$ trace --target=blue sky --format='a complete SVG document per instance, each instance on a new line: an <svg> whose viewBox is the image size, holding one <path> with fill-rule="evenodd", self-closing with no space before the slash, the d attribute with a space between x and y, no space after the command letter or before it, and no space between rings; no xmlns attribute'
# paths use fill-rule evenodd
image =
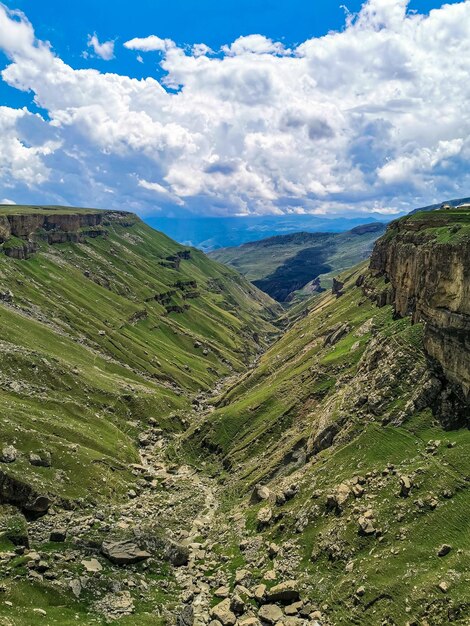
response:
<svg viewBox="0 0 470 626"><path fill-rule="evenodd" d="M140 212L232 214L286 212L402 211L405 205L431 202L441 197L467 195L466 116L462 114L457 132L458 101L443 123L425 132L425 122L438 117L446 91L464 102L467 94L460 82L466 69L468 2L453 2L427 20L428 12L443 5L437 0L370 0L361 11L361 1L344 2L355 19L347 25L341 3L300 0L181 1L143 0L136 2L83 0L79 3L29 0L5 0L3 7L24 12L24 17L6 13L0 47L4 51L2 68L11 65L0 82L0 100L8 129L3 138L18 143L0 163L0 195L10 201L39 201L117 205L123 198ZM28 43L19 51L8 34L19 22ZM212 50L206 53L191 51L191 46L202 43ZM164 87L163 95L146 79L157 79ZM79 70L97 69L99 76L84 76ZM452 56L460 58L453 83ZM447 40L438 41L440 32L449 33ZM94 33L98 48L88 45ZM112 111L105 99L119 104ZM128 78L143 80L137 88ZM30 60L41 69L32 73ZM161 44L144 40L153 35ZM41 42L51 42L47 54ZM337 31L337 36L323 38L330 31ZM38 75L47 67L42 83ZM63 67L71 68L66 80ZM13 111L27 107L20 116Z"/></svg>

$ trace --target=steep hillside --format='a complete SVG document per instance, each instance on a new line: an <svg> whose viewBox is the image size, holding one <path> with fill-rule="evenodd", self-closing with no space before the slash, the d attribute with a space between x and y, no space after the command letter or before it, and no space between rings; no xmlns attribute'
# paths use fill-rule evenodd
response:
<svg viewBox="0 0 470 626"><path fill-rule="evenodd" d="M370 270L366 263L339 276L333 290L315 299L306 317L296 323L260 360L259 364L217 399L214 412L191 431L184 452L197 459L200 449L210 450L224 468L223 502L233 517L232 527L221 524L216 535L232 546L229 552L237 568L251 570L252 586L294 579L304 602L309 602L322 624L342 625L359 624L468 624L470 620L470 535L468 478L470 474L470 431L462 425L470 414L467 380L468 364L467 296L470 283L468 258L470 214L469 210L416 215L393 224L374 249Z"/></svg>
<svg viewBox="0 0 470 626"><path fill-rule="evenodd" d="M46 498L35 504L38 495L58 495L66 499L106 497L123 490L133 478L128 464L138 461L137 444L139 433L145 430L150 420L165 429L182 429L181 411L187 411L196 394L209 390L222 377L242 369L267 343L275 330L269 322L277 310L275 304L235 273L210 260L197 250L184 248L149 227L131 213L70 209L58 207L6 207L0 208L0 338L2 353L0 376L1 447L13 446L18 457L15 462L0 464L0 497L28 509L48 506ZM31 455L42 455L51 460L51 468L32 462Z"/></svg>
<svg viewBox="0 0 470 626"><path fill-rule="evenodd" d="M369 256L375 241L385 231L385 225L380 223L372 223L356 227L346 233L315 233L301 232L293 234L277 236L236 247L217 250L211 253L211 257L236 269L261 289L279 301L284 302L292 299L295 291L302 290L304 296L331 286L332 276L347 268L353 266Z"/></svg>

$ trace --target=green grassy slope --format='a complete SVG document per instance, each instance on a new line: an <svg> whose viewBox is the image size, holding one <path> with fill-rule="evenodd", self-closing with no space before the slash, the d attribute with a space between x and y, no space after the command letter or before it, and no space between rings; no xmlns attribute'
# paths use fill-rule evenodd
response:
<svg viewBox="0 0 470 626"><path fill-rule="evenodd" d="M319 276L323 287L330 288L333 275L360 262L369 255L374 242L384 231L385 224L368 224L344 233L301 233L277 236L236 247L217 250L211 253L211 257L233 267L262 289L280 301L284 301L290 298L293 292L304 289L304 295L311 293L311 282Z"/></svg>
<svg viewBox="0 0 470 626"><path fill-rule="evenodd" d="M470 432L466 429L447 432L436 422L428 406L436 383L422 349L423 330L420 324L412 326L409 319L395 319L391 305L377 308L356 284L359 277L367 274L366 263L340 276L346 285L340 299L326 292L311 302L307 316L296 322L242 379L218 399L215 411L191 433L183 452L196 460L201 449L214 451L225 470L224 485L227 510L242 513L248 537L262 537L265 550L272 541L280 547L280 555L272 559L272 567L304 583L306 594L334 626L405 624L468 624L470 619L470 535L468 478L470 474ZM254 505L249 499L255 484L264 482L273 493L271 500ZM329 508L330 497L345 482L349 491L346 502L336 511ZM227 553L239 569L245 565L245 556L238 548L239 537L235 535ZM374 533L366 537L359 532L359 518L367 511L373 521ZM272 508L272 520L260 530L256 516L265 506ZM409 497L400 497L400 477L404 475L411 478L412 488ZM383 290L381 280L367 276L368 289ZM286 499L277 497L294 483L295 495ZM452 550L445 558L437 555L442 544L449 544ZM266 566L253 574L256 581L263 582ZM356 483L362 486L356 496L351 490ZM448 586L445 592L438 587L441 582Z"/></svg>
<svg viewBox="0 0 470 626"><path fill-rule="evenodd" d="M187 250L133 216L126 227L110 218L106 237L86 238L84 242L50 245L40 240L38 251L27 260L17 260L0 253L0 340L3 361L0 371L1 445L12 444L21 452L17 462L2 466L2 471L21 480L26 479L38 492L50 492L66 498L109 496L126 488L129 463L138 461L136 438L151 418L166 429L182 429L180 417L190 408L192 395L211 389L214 382L234 371L241 371L276 331L270 322L277 306L240 276L196 250ZM29 453L45 448L52 453L52 468L34 467L28 463ZM34 213L38 210L14 207L15 213ZM182 254L178 269L170 259ZM10 214L11 207L3 207L0 214Z"/></svg>

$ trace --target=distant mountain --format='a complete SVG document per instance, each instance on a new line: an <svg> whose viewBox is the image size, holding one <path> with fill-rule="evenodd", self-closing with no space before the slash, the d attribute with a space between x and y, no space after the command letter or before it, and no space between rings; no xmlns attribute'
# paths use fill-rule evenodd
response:
<svg viewBox="0 0 470 626"><path fill-rule="evenodd" d="M286 235L276 236L235 247L221 249L210 253L211 257L236 269L261 289L279 301L283 302L291 300L295 292L302 289L308 294L323 290L324 286L330 286L333 275L358 263L368 257L377 238L385 231L386 225L378 222L358 226L344 233L314 233L302 232Z"/></svg>
<svg viewBox="0 0 470 626"><path fill-rule="evenodd" d="M460 198L446 201L415 209L415 210L411 211L412 214L423 211L431 211L439 209L443 204L448 205L455 207L462 205L470 204L470 196L465 198Z"/></svg>
<svg viewBox="0 0 470 626"><path fill-rule="evenodd" d="M267 216L235 217L187 217L182 218L158 217L143 218L152 227L163 232L183 245L190 245L208 252L225 247L238 246L248 242L255 241L278 235L284 235L301 232L344 232L364 223L365 219L370 222L379 222L375 217L333 218L321 217L314 215L271 215ZM389 221L386 217L380 216L380 220Z"/></svg>

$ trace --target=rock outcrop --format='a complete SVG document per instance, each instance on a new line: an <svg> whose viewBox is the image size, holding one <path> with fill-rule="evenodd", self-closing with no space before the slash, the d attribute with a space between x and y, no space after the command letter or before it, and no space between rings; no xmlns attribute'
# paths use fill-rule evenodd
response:
<svg viewBox="0 0 470 626"><path fill-rule="evenodd" d="M81 210L76 212L58 207L37 207L36 213L33 206L30 211L22 213L13 211L9 214L0 215L0 242L6 255L18 259L27 259L37 250L38 242L45 241L50 245L69 242L76 243L82 243L87 237L94 238L100 236L106 236L108 232L105 227L113 223L128 227L137 220L136 216L131 213L114 211L87 211Z"/></svg>
<svg viewBox="0 0 470 626"><path fill-rule="evenodd" d="M465 420L464 413L469 414L470 390L470 239L462 234L464 229L469 229L470 211L463 210L450 213L442 211L425 214L418 214L393 222L389 227L385 236L376 243L371 259L370 268L373 274L385 278L386 289L380 296L380 304L391 303L394 307L397 316L411 315L414 322L423 322L425 327L424 344L427 354L449 382L461 390L461 402L452 402L451 412L460 414L459 421Z"/></svg>

